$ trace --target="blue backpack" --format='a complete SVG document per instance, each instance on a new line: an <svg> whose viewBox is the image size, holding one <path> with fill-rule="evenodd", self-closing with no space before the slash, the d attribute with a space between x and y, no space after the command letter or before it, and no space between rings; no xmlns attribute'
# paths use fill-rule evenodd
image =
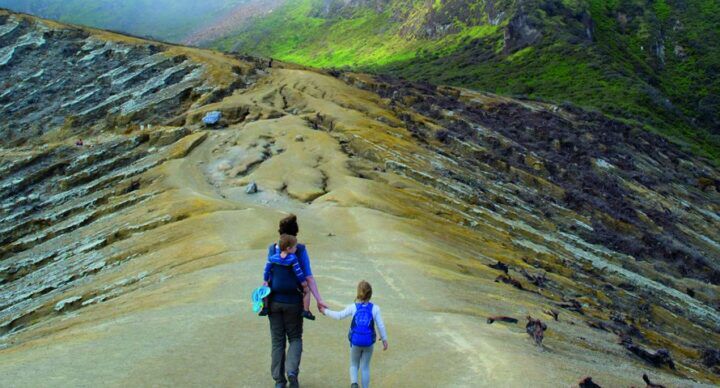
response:
<svg viewBox="0 0 720 388"><path fill-rule="evenodd" d="M372 313L373 304L371 303L364 305L360 303L356 303L356 313L354 314L348 336L351 345L365 347L372 346L376 340L376 334L374 325L374 321Z"/></svg>

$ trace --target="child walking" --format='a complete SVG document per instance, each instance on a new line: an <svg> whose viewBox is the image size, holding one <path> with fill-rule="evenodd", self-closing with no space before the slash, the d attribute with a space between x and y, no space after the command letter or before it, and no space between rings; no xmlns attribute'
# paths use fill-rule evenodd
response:
<svg viewBox="0 0 720 388"><path fill-rule="evenodd" d="M311 320L315 320L315 316L309 311L310 299L310 292L306 278L304 273L295 254L297 247L297 240L295 236L285 234L280 237L278 244L280 252L269 257L264 270L264 286L270 286L273 293L290 293L297 292L297 284L299 283L302 288L303 298L303 309L302 316L307 319ZM268 302L269 298L265 298L263 308L258 315L264 316L269 314L269 310ZM287 272L293 272L295 279L288 279Z"/></svg>
<svg viewBox="0 0 720 388"><path fill-rule="evenodd" d="M350 343L350 371L351 388L358 388L358 371L361 371L363 388L368 388L370 384L370 362L376 337L375 326L377 326L383 345L383 351L388 349L387 335L384 323L378 306L369 302L372 296L372 286L364 280L358 283L356 302L347 306L344 310L338 312L328 309L320 310L325 316L338 320L353 316L348 336Z"/></svg>

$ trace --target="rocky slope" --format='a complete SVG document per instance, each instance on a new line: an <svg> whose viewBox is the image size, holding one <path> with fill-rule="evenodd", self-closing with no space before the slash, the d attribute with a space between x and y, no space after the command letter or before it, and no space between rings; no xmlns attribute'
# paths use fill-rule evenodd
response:
<svg viewBox="0 0 720 388"><path fill-rule="evenodd" d="M54 78L68 87L40 87L53 81L35 83L36 99L3 99L3 135L0 166L0 372L13 386L228 385L259 386L267 383L267 322L251 314L247 296L257 283L267 242L274 240L275 223L285 212L297 212L322 292L336 308L352 299L354 283L362 277L372 282L391 334L391 350L374 359L374 380L381 386L398 386L413 380L427 386L569 386L588 374L602 386L640 385L643 372L669 386L698 386L718 384L720 249L720 174L715 166L644 130L582 110L447 87L436 87L353 73L326 73L281 63L269 70L261 62L56 24L24 16L1 13L3 75L30 74L29 64L44 61ZM345 383L346 325L322 319L307 325L302 381L310 386ZM526 315L542 319L548 327L541 349L531 342L523 327ZM208 131L197 124L205 112L222 111L221 129ZM80 100L92 84L79 74L96 74L106 88ZM491 315L520 318L520 324L486 322ZM54 108L28 121L27 116L51 103ZM125 92L125 101L103 105L104 100ZM255 181L261 191L247 195L245 186ZM103 114L82 115L93 108ZM121 81L136 72L138 79Z"/></svg>
<svg viewBox="0 0 720 388"><path fill-rule="evenodd" d="M208 55L200 50L182 50L159 44L136 44L139 40L98 31L94 32L77 28L55 30L52 23L39 25L27 17L10 17L5 13L0 16L3 23L0 33L0 75L3 81L3 90L0 94L0 113L5 119L0 125L4 144L20 144L31 139L37 144L56 134L64 136L81 126L86 133L89 127L100 130L121 127L146 121L163 122L172 118L196 103L200 104L217 99L244 84L238 78L248 68L236 64L228 74L222 72L224 67L231 68L229 63L198 64L193 58Z"/></svg>

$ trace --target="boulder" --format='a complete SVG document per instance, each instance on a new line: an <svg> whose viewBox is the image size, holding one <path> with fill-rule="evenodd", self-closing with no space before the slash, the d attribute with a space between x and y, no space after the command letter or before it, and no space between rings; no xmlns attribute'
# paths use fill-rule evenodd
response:
<svg viewBox="0 0 720 388"><path fill-rule="evenodd" d="M213 111L206 113L202 120L205 125L208 126L213 126L217 125L222 117L222 113L219 111Z"/></svg>
<svg viewBox="0 0 720 388"><path fill-rule="evenodd" d="M75 296L63 300L55 304L54 310L57 312L60 312L78 304L78 302L82 300L82 296Z"/></svg>

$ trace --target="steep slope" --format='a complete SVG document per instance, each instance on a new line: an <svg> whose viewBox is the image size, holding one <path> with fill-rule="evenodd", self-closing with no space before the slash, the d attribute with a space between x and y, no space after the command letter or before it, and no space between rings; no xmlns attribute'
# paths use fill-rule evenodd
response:
<svg viewBox="0 0 720 388"><path fill-rule="evenodd" d="M131 52L154 49L197 68L206 93L188 102L153 100L169 118L148 107L133 116L133 123L107 127L104 117L90 117L68 133L57 129L45 132L44 145L3 143L0 153L0 329L0 373L15 386L239 385L256 386L267 384L267 322L251 314L247 295L257 284L266 245L275 238L276 220L291 210L301 217L301 240L307 242L323 295L336 307L351 300L354 283L363 277L372 283L390 329L391 351L375 356L374 377L379 386L400 386L412 381L424 386L569 386L587 374L603 386L639 385L643 373L670 386L705 386L720 382L715 355L719 347L720 174L716 168L659 137L595 113L453 88L438 88L352 73L325 73L279 63L277 69L212 52L158 44L11 15L2 15L2 30L24 23L24 35L40 34L48 46L67 44L67 35L77 36L76 50L54 50L28 45L9 64L39 61L48 54L69 61L87 56L82 41L107 38ZM302 381L310 386L340 385L346 381L346 325L323 319L307 324ZM549 327L541 350L530 341L523 327L525 315L543 319ZM74 89L40 88L39 101L76 100ZM196 124L211 109L223 112L222 130L208 131ZM660 356L655 365L640 357L664 347L674 362ZM513 315L521 324L486 323L487 316ZM31 126L10 112L20 135ZM105 70L110 54L91 58ZM245 194L248 182L257 182L260 192ZM130 55L116 66L127 67L139 59ZM80 135L89 146L72 145ZM543 312L557 309L559 321ZM496 261L510 267L504 275Z"/></svg>
<svg viewBox="0 0 720 388"><path fill-rule="evenodd" d="M238 27L238 32L210 44L217 48L259 54L319 67L346 67L401 75L411 79L464 86L505 94L520 95L589 107L648 126L717 160L720 107L720 87L718 83L720 12L717 2L702 0L680 1L655 0L651 1L541 0L504 1L454 0L432 1L406 0L381 1L359 0L290 0L272 13L253 19Z"/></svg>
<svg viewBox="0 0 720 388"><path fill-rule="evenodd" d="M217 99L244 84L236 78L249 70L249 65L233 65L220 56L205 64L199 64L195 59L210 55L201 50L179 49L161 44L137 44L141 40L99 31L82 30L78 28L54 29L54 24L49 22L39 26L29 17L9 17L4 11L0 16L3 25L0 31L0 75L4 86L0 96L0 114L5 118L0 124L1 144L17 144L30 141L38 145L55 136L66 136L81 129L86 134L90 128L97 131L135 124L140 125L142 121L163 122L172 118L194 104L203 104Z"/></svg>

